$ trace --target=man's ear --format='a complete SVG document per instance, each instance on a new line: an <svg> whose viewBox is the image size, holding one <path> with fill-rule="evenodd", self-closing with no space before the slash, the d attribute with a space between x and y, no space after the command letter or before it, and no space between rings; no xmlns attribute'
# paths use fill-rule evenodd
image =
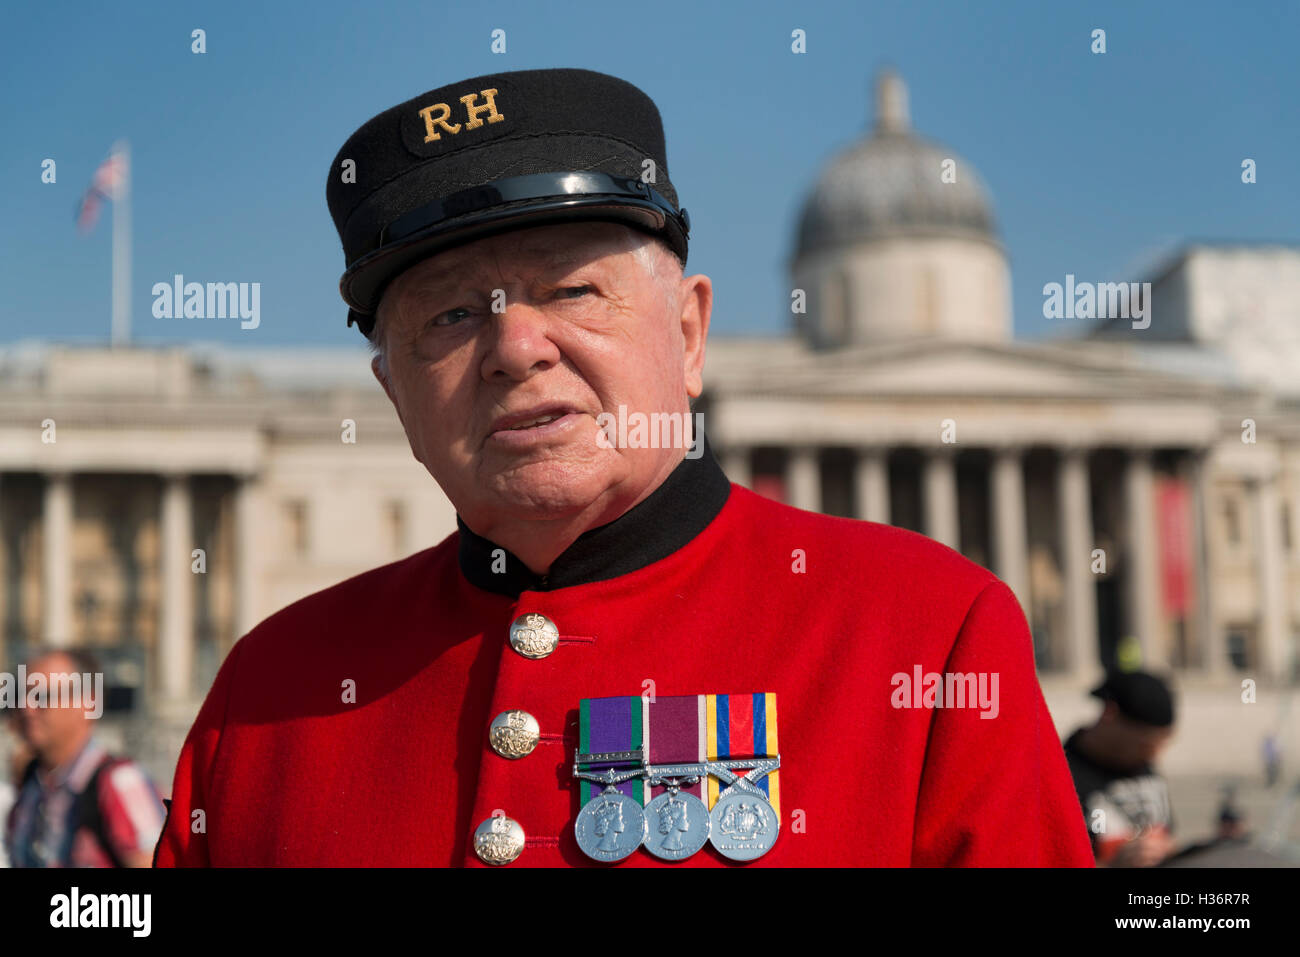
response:
<svg viewBox="0 0 1300 957"><path fill-rule="evenodd" d="M401 407L396 399L394 390L388 377L384 374L380 355L372 357L371 366L372 372L384 390L395 410L406 434L408 439L408 445L416 461L425 464L418 453L413 439L410 432L406 427Z"/></svg>
<svg viewBox="0 0 1300 957"><path fill-rule="evenodd" d="M712 282L707 275L698 274L683 279L683 291L679 318L684 346L684 369L687 394L693 398L698 397L703 391L702 375L705 358L705 349L713 302Z"/></svg>
<svg viewBox="0 0 1300 957"><path fill-rule="evenodd" d="M375 377L391 401L396 405L388 380L383 371L381 356L376 355L372 357L371 366L372 372Z"/></svg>

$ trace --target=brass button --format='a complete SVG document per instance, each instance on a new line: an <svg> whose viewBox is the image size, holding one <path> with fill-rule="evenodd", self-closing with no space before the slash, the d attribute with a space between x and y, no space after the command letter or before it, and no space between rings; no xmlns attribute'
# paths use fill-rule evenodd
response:
<svg viewBox="0 0 1300 957"><path fill-rule="evenodd" d="M558 628L548 617L537 613L528 613L517 618L510 627L509 638L513 649L518 653L530 659L541 659L555 651L559 639Z"/></svg>
<svg viewBox="0 0 1300 957"><path fill-rule="evenodd" d="M538 744L540 733L539 723L530 713L520 710L510 710L500 714L491 722L489 734L491 747L497 754L509 759L517 759L529 755Z"/></svg>
<svg viewBox="0 0 1300 957"><path fill-rule="evenodd" d="M521 825L516 821L502 815L492 817L481 823L475 831L474 840L474 851L484 863L491 865L502 865L510 863L519 857L525 845L525 835Z"/></svg>

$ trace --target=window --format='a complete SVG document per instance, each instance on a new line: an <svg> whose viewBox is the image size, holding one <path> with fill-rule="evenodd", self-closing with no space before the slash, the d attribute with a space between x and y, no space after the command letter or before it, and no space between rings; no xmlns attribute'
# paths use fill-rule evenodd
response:
<svg viewBox="0 0 1300 957"><path fill-rule="evenodd" d="M1239 546L1241 542L1241 527L1239 503L1235 496L1225 496L1223 503L1226 541L1230 546Z"/></svg>
<svg viewBox="0 0 1300 957"><path fill-rule="evenodd" d="M385 510L385 515L388 537L389 552L399 556L405 552L406 537L405 533L406 525L405 507L403 502L396 500L391 500L386 503Z"/></svg>
<svg viewBox="0 0 1300 957"><path fill-rule="evenodd" d="M1226 649L1229 661L1237 671L1244 671L1251 667L1254 659L1253 650L1253 635L1250 628L1238 627L1229 629L1227 636Z"/></svg>
<svg viewBox="0 0 1300 957"><path fill-rule="evenodd" d="M291 500L285 503L285 518L286 532L285 539L288 544L290 553L298 557L306 556L308 552L307 509L307 503L303 500Z"/></svg>

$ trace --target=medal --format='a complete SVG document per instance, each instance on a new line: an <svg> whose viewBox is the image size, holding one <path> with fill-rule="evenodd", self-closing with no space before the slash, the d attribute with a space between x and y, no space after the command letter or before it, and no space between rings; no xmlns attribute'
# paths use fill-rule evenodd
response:
<svg viewBox="0 0 1300 957"><path fill-rule="evenodd" d="M779 768L779 758L745 762L735 761L710 763L710 771L731 785L721 795L710 813L711 826L709 840L722 856L739 861L751 861L765 854L774 844L779 832L779 818L755 780ZM744 765L751 768L743 777L733 774L728 766Z"/></svg>
<svg viewBox="0 0 1300 957"><path fill-rule="evenodd" d="M574 775L579 781L582 807L574 826L578 845L590 857L607 863L625 859L643 843L648 852L668 862L686 860L710 842L723 857L740 862L749 862L770 851L779 834L780 824L775 694L708 695L583 699L580 703L580 746L575 754Z"/></svg>
<svg viewBox="0 0 1300 957"><path fill-rule="evenodd" d="M709 767L710 842L719 853L734 861L751 861L765 854L774 844L779 833L780 816L776 706L775 694L706 696L707 755ZM732 772L741 769L750 769L742 777Z"/></svg>
<svg viewBox="0 0 1300 957"><path fill-rule="evenodd" d="M702 800L688 791L683 791L681 786L698 784L706 771L704 764L680 767L647 767L647 783L665 785L667 789L652 800L646 809L647 821L646 849L656 856L669 861L677 861L689 857L701 849L708 840L711 826L709 812Z"/></svg>
<svg viewBox="0 0 1300 957"><path fill-rule="evenodd" d="M617 790L616 783L641 775L640 769L620 773L610 769L599 776L575 769L574 775L586 780L598 780L607 784L607 788L586 804L579 813L575 826L575 834L579 847L590 857L601 862L614 862L630 856L645 840L647 823L644 811L638 802Z"/></svg>
<svg viewBox="0 0 1300 957"><path fill-rule="evenodd" d="M576 821L574 832L580 849L591 858L608 864L629 857L644 841L647 824L644 809L643 763L643 717L640 698L619 697L600 699L582 699L579 709L579 750L575 757L573 774L580 782L580 795L583 805ZM596 794L593 784L605 784L604 789Z"/></svg>

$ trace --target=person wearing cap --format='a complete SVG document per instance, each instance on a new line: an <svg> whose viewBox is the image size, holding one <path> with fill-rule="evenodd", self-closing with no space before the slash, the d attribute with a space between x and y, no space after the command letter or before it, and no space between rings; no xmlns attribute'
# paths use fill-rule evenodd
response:
<svg viewBox="0 0 1300 957"><path fill-rule="evenodd" d="M674 733L688 749L720 749L778 768L758 791L742 765L726 828L780 830L760 865L1092 865L1086 829L1037 679L1026 621L1011 591L993 575L941 544L902 529L799 511L728 482L690 408L700 394L713 291L707 275L684 275L691 224L669 174L661 118L650 97L624 80L587 70L550 68L476 77L417 96L367 121L346 142L331 165L326 195L346 256L340 292L375 353L372 367L403 425L413 452L457 509L457 530L439 544L295 602L254 627L229 653L183 746L157 865L596 865L605 848L660 832L677 866L729 866L735 856L674 850L696 832L677 790L659 831L644 827L640 807L610 804L582 845L575 763L591 715L628 700L642 759ZM636 442L605 428L618 413L673 416L688 425L673 442ZM936 693L931 675L970 675L971 700ZM687 702L671 723L640 724L665 702ZM666 864L638 850L618 866Z"/></svg>
<svg viewBox="0 0 1300 957"><path fill-rule="evenodd" d="M1076 730L1063 744L1099 864L1117 867L1147 867L1159 864L1173 853L1174 820L1167 785L1152 765L1171 739L1175 720L1174 699L1166 683L1155 675L1139 671L1113 671L1090 693L1105 703L1095 724Z"/></svg>

